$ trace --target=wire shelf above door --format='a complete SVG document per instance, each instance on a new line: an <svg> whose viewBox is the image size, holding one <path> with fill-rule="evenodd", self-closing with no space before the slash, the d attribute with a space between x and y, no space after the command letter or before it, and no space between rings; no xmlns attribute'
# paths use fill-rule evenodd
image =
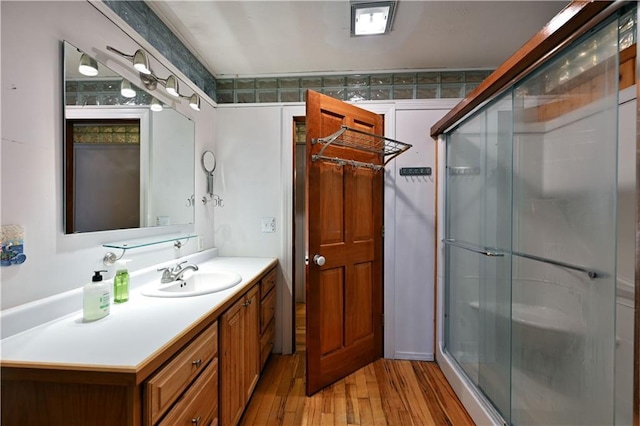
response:
<svg viewBox="0 0 640 426"><path fill-rule="evenodd" d="M319 143L324 145L317 154L312 155L312 161L322 160L335 162L341 165L350 165L354 167L360 167L369 168L377 171L382 170L387 163L405 151L409 149L412 145L379 135L370 133L343 125L338 131L326 137L320 138L314 138L311 143L314 145ZM384 157L384 164L377 164L358 161L353 159L337 157L331 157L324 155L324 152L330 145L350 148L356 150L377 154Z"/></svg>

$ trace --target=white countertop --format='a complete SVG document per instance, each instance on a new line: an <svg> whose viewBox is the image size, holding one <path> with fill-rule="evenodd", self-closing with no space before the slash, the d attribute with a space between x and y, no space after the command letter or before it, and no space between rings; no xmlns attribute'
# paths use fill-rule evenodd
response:
<svg viewBox="0 0 640 426"><path fill-rule="evenodd" d="M77 311L1 340L1 363L38 364L77 366L134 371L147 359L242 290L246 290L246 284L263 274L276 259L270 258L216 257L199 264L203 268L238 272L242 277L241 283L229 289L215 293L190 297L168 298L149 297L141 295L142 286L132 286L129 301L121 304L112 304L110 315L94 322L84 323L82 310Z"/></svg>

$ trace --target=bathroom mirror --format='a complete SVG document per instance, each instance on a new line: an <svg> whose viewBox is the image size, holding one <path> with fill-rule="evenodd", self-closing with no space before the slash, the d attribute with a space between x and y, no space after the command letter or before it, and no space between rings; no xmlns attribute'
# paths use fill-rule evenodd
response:
<svg viewBox="0 0 640 426"><path fill-rule="evenodd" d="M203 168L207 175L207 194L213 197L213 173L216 167L216 161L215 156L212 151L206 150L202 155L201 162Z"/></svg>
<svg viewBox="0 0 640 426"><path fill-rule="evenodd" d="M129 81L68 42L64 42L64 164L65 233L76 233L187 224L194 223L194 181L195 137L193 121L161 102L150 92L137 86L135 81Z"/></svg>

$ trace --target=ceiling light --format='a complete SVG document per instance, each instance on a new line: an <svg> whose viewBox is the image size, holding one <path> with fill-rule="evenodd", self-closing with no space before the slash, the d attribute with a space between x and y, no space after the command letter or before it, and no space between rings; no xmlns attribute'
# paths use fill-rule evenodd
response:
<svg viewBox="0 0 640 426"><path fill-rule="evenodd" d="M193 109L197 111L200 111L200 99L198 95L194 93L189 99L189 106Z"/></svg>
<svg viewBox="0 0 640 426"><path fill-rule="evenodd" d="M390 32L397 1L365 1L365 2L351 1L351 36L387 34Z"/></svg>
<svg viewBox="0 0 640 426"><path fill-rule="evenodd" d="M165 89L170 95L178 97L180 96L179 91L179 87L177 78L173 75L169 75L165 82Z"/></svg>
<svg viewBox="0 0 640 426"><path fill-rule="evenodd" d="M78 71L82 74L88 76L94 76L98 75L98 65L96 60L85 53L82 53L79 64Z"/></svg>
<svg viewBox="0 0 640 426"><path fill-rule="evenodd" d="M123 79L121 83L121 94L123 97L130 98L134 98L136 95L136 91L132 88L131 84L128 80L124 79Z"/></svg>
<svg viewBox="0 0 640 426"><path fill-rule="evenodd" d="M158 112L162 111L163 109L162 103L157 99L155 98L153 98L151 102L150 107L151 111Z"/></svg>
<svg viewBox="0 0 640 426"><path fill-rule="evenodd" d="M148 58L146 54L142 49L138 49L134 54L132 59L134 68L141 73L146 74L151 74L151 71Z"/></svg>

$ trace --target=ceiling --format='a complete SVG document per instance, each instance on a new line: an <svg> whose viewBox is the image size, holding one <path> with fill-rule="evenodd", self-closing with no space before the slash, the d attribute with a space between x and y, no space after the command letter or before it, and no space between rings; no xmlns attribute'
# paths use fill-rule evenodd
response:
<svg viewBox="0 0 640 426"><path fill-rule="evenodd" d="M348 0L310 1L183 1L147 1L148 5L216 77L225 77L389 71L402 70L496 68L516 51L566 5L568 1L421 1L399 0L391 34L384 36L350 37L350 5Z"/></svg>

